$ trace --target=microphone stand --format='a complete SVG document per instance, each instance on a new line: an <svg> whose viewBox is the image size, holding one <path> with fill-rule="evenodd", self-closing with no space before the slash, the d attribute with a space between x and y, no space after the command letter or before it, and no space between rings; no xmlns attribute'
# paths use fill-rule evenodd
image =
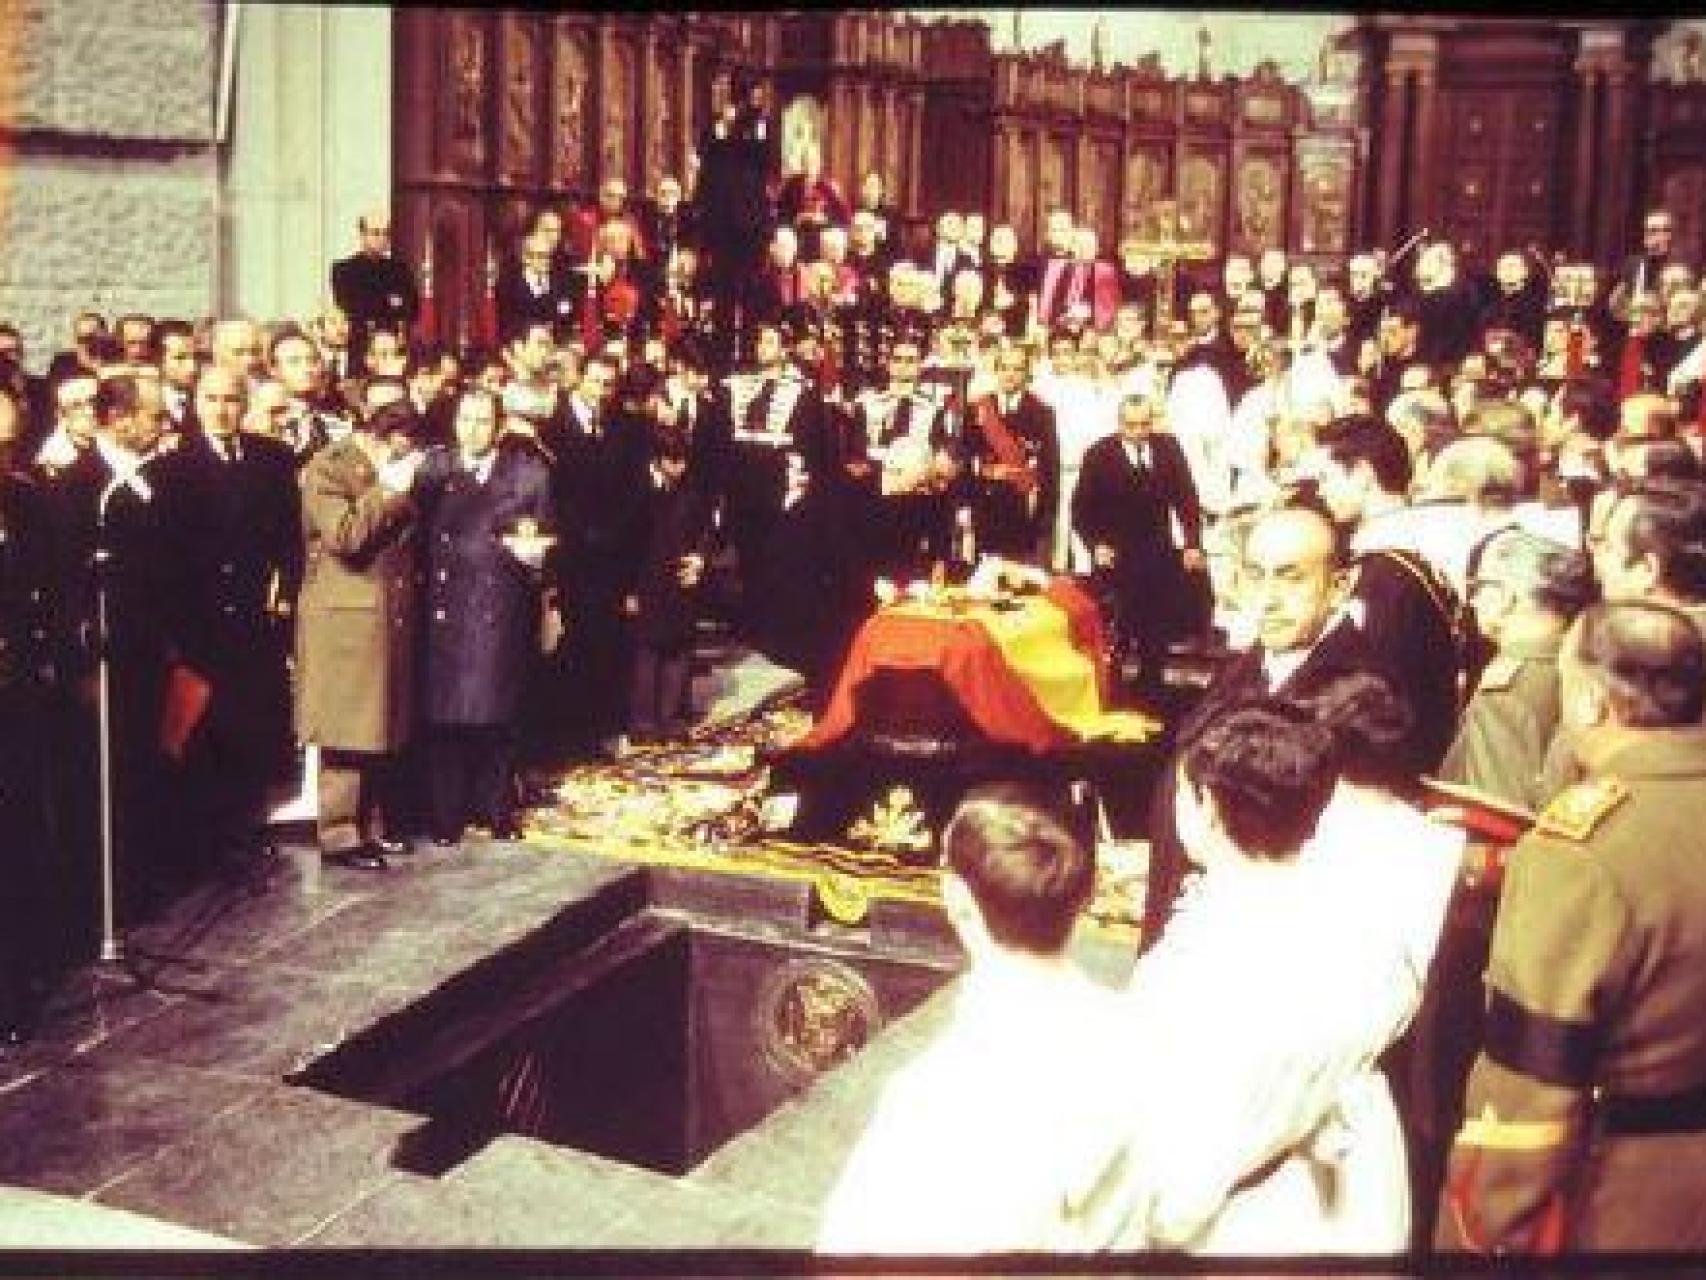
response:
<svg viewBox="0 0 1706 1280"><path fill-rule="evenodd" d="M100 836L101 936L98 958L104 964L123 965L125 951L117 930L116 915L115 855L113 820L113 794L110 631L108 580L112 555L106 535L109 503L124 482L116 477L101 493L96 510L96 544L93 557L96 610L97 692L97 723Z"/></svg>
<svg viewBox="0 0 1706 1280"><path fill-rule="evenodd" d="M134 474L112 479L101 494L96 506L96 543L93 558L96 612L97 676L97 737L100 837L101 936L97 957L102 970L122 972L134 991L155 991L170 995L184 995L202 999L218 999L217 993L181 987L170 987L141 972L128 954L117 924L116 849L114 826L114 768L112 742L112 716L111 623L108 582L113 555L107 541L109 505L116 493L137 478ZM162 964L185 963L180 957L150 956ZM100 1001L98 971L94 1001Z"/></svg>

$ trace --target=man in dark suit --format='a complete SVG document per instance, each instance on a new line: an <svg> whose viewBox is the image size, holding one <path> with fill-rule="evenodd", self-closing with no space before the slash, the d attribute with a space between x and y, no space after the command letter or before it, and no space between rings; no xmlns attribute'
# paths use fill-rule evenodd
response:
<svg viewBox="0 0 1706 1280"><path fill-rule="evenodd" d="M1158 690L1167 644L1207 628L1211 597L1201 543L1201 517L1197 494L1183 451L1173 436L1154 433L1154 405L1142 395L1129 395L1119 405L1119 431L1091 446L1083 461L1071 506L1073 529L1090 550L1099 595L1113 602L1114 631L1139 660L1144 686ZM1175 543L1174 522L1183 534L1183 546Z"/></svg>
<svg viewBox="0 0 1706 1280"><path fill-rule="evenodd" d="M766 89L761 81L740 79L699 147L701 167L693 203L710 261L709 284L720 313L726 317L744 298L746 288L776 221L768 190L779 169L780 148L775 123L766 110Z"/></svg>
<svg viewBox="0 0 1706 1280"><path fill-rule="evenodd" d="M1405 496L1411 480L1411 456L1403 439L1386 423L1364 416L1346 416L1326 425L1317 434L1319 449L1312 460L1322 500L1341 525L1356 556L1349 600L1358 614L1357 625L1384 671L1411 707L1416 724L1403 755L1418 774L1437 770L1457 730L1462 655L1456 622L1460 607L1454 591L1419 553L1406 526Z"/></svg>
<svg viewBox="0 0 1706 1280"><path fill-rule="evenodd" d="M1340 608L1346 586L1344 545L1329 514L1317 506L1294 505L1264 514L1251 529L1244 550L1243 579L1246 605L1255 620L1256 643L1220 670L1195 708L1182 718L1172 734L1173 757L1157 784L1150 815L1151 850L1141 944L1147 950L1161 934L1181 886L1187 863L1173 823L1178 759L1199 739L1222 713L1245 701L1266 696L1302 697L1342 674L1379 669L1364 637Z"/></svg>
<svg viewBox="0 0 1706 1280"><path fill-rule="evenodd" d="M427 546L427 610L423 699L434 840L456 844L469 824L482 825L500 839L515 834L514 772L516 756L515 730L535 653L544 544L522 536L527 527L540 534L555 524L546 463L523 447L498 447L500 412L495 395L479 390L463 393L455 402L455 445L433 453L423 483Z"/></svg>
<svg viewBox="0 0 1706 1280"><path fill-rule="evenodd" d="M973 402L965 424L965 450L971 474L972 513L979 550L1040 563L1055 524L1059 500L1060 467L1058 433L1054 410L1029 390L1030 362L1024 347L1005 346L996 357L997 390Z"/></svg>
<svg viewBox="0 0 1706 1280"><path fill-rule="evenodd" d="M641 501L648 459L646 438L638 421L616 410L613 394L617 370L608 356L591 355L564 412L552 477L560 536L555 563L569 629L557 656L557 692L561 697L558 731L568 730L568 739L557 744L572 754L614 746L625 725L627 637L619 609L638 571Z"/></svg>
<svg viewBox="0 0 1706 1280"><path fill-rule="evenodd" d="M301 572L302 546L295 454L281 441L239 430L246 403L246 385L225 369L209 368L196 383L196 413L203 430L161 461L173 587L170 604L176 658L185 670L178 678L207 682L207 712L178 752L186 811L185 832L204 869L222 857L241 858L253 853L263 823L268 786L289 777L294 763L291 739L287 617Z"/></svg>
<svg viewBox="0 0 1706 1280"><path fill-rule="evenodd" d="M96 386L94 445L50 482L58 548L57 567L67 626L76 643L67 655L67 677L79 685L78 725L73 728L75 758L68 771L67 813L75 852L93 865L99 798L95 758L98 668L102 655L100 613L104 594L111 717L112 809L121 918L134 916L162 902L171 875L162 828L166 781L159 741L169 656L171 582L162 473L155 452L165 419L158 379L122 373L102 379Z"/></svg>
<svg viewBox="0 0 1706 1280"><path fill-rule="evenodd" d="M350 357L352 364L360 368L368 337L374 327L383 327L405 333L419 313L419 290L410 266L392 255L390 217L386 211L368 211L358 222L361 246L358 252L332 264L330 284L336 304L347 316L351 324Z"/></svg>
<svg viewBox="0 0 1706 1280"><path fill-rule="evenodd" d="M23 466L22 415L10 392L0 392L0 781L0 874L6 885L6 911L0 918L0 1049L19 1043L28 1036L48 980L62 959L69 923L65 920L67 879L61 844L53 839L51 804L54 758L46 725L53 724L62 638L53 571L52 516L44 489Z"/></svg>
<svg viewBox="0 0 1706 1280"><path fill-rule="evenodd" d="M517 253L506 258L500 265L494 289L494 297L500 343L507 344L525 332L529 325L541 322L551 324L554 338L564 342L574 333L576 317L575 290L570 287L566 269L555 256L547 238L537 232L523 240Z"/></svg>

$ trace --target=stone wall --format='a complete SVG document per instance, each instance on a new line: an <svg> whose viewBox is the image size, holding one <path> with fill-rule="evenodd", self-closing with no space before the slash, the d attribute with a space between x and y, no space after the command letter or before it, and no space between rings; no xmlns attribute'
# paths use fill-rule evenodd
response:
<svg viewBox="0 0 1706 1280"><path fill-rule="evenodd" d="M39 370L66 339L69 315L90 304L112 315L133 309L160 315L196 316L208 310L213 295L215 254L213 133L219 48L216 0L7 0L0 15L12 64L5 113L14 129L9 154L0 157L0 314L21 326L30 368Z"/></svg>

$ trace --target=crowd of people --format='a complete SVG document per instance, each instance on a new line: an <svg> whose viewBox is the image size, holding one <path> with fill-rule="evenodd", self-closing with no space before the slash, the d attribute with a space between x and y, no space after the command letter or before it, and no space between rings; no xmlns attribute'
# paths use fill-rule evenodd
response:
<svg viewBox="0 0 1706 1280"><path fill-rule="evenodd" d="M217 868L255 857L270 797L299 767L298 748L317 752L318 841L329 864L379 872L414 839L455 846L472 832L514 833L526 797L520 766L620 753L683 732L693 646L708 618L825 688L880 584L961 573L992 554L1085 579L1104 607L1136 700L1164 697L1176 655L1194 646L1228 655L1165 740L1175 756L1152 800L1144 973L1160 1021L1242 938L1287 947L1260 908L1388 850L1358 847L1372 822L1402 850L1430 848L1411 816L1423 778L1441 778L1538 819L1493 893L1419 889L1380 920L1367 952L1325 953L1279 974L1327 988L1356 1011L1332 1042L1344 1094L1195 1156L1216 1162L1155 1190L1138 1239L1172 1245L1213 1238L1212 1224L1234 1192L1283 1176L1323 1122L1366 1104L1377 1057L1405 1104L1407 1181L1402 1210L1323 1241L1394 1248L1414 1217L1470 1249L1641 1242L1686 1229L1661 1196L1628 1207L1653 1158L1642 1135L1698 1133L1706 1078L1706 882L1688 823L1706 761L1687 737L1700 718L1706 617L1706 476L1703 476L1699 281L1671 252L1671 214L1655 208L1616 276L1512 250L1483 279L1437 240L1323 267L1277 250L1228 256L1212 278L1181 275L1134 236L1110 258L1065 209L1048 211L1042 244L971 211L943 212L917 243L871 174L851 199L826 177L816 156L776 182L776 140L760 89L729 105L702 142L696 176L638 199L611 180L586 207L538 209L496 267L485 346L451 345L423 332L413 269L391 250L388 216L362 219L359 251L331 266L329 300L317 316L267 323L80 313L44 375L30 374L17 328L0 325L0 840L24 905L0 957L0 1014L22 1036L56 974L89 952L102 798L101 737L108 738L121 920L132 923ZM1629 1127L1601 1127L1598 1200L1559 1227L1558 1206L1579 1177L1590 1097ZM1271 1220L1225 1238L1286 1250Z"/></svg>

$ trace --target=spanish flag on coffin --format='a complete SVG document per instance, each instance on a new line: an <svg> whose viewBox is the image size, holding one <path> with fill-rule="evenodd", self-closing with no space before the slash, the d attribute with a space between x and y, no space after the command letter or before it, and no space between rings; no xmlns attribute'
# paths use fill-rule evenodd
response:
<svg viewBox="0 0 1706 1280"><path fill-rule="evenodd" d="M929 670L945 682L977 728L995 740L1023 745L1040 752L1088 740L1139 742L1151 739L1159 725L1149 716L1107 707L1106 647L1099 614L1093 602L1069 579L1055 579L1043 593L994 603L947 596L895 605L869 619L856 638L824 715L802 746L808 749L824 747L855 726L854 693L863 680L878 670Z"/></svg>

